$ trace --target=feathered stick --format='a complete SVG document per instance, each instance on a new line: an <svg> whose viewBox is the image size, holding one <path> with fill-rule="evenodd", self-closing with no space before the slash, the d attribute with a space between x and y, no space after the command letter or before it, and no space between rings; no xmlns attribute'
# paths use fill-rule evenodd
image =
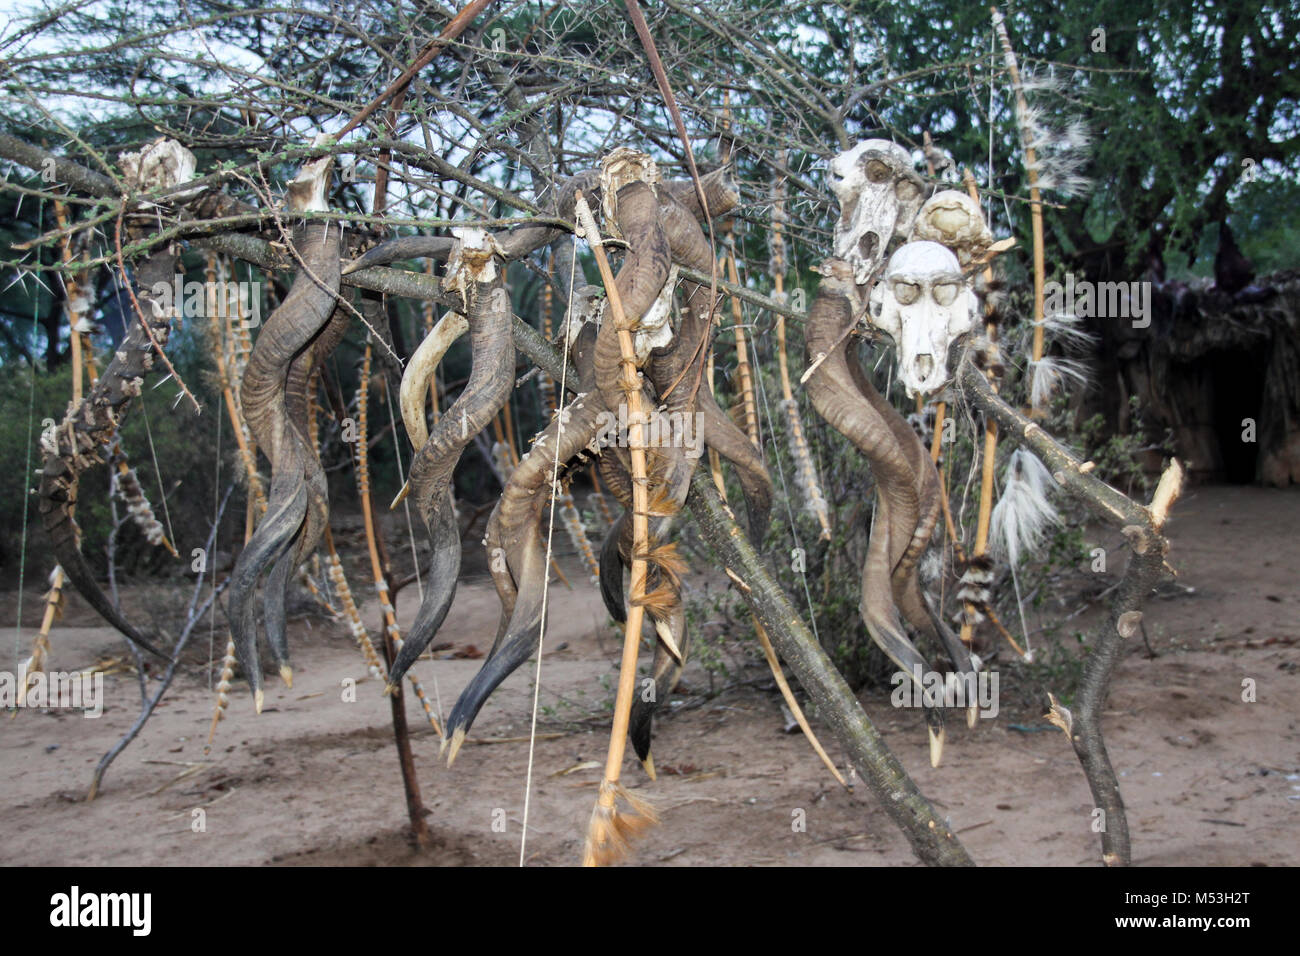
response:
<svg viewBox="0 0 1300 956"><path fill-rule="evenodd" d="M31 656L23 662L18 676L17 697L17 705L20 709L25 704L29 674L42 673L47 669L50 648L49 635L54 621L62 617L64 602L63 590L64 576L62 568L57 564L49 576L50 589L44 597L45 603L44 615L38 634L33 643ZM10 716L16 716L18 710L13 710Z"/></svg>
<svg viewBox="0 0 1300 956"><path fill-rule="evenodd" d="M1071 120L1058 129L1044 122L1042 113L1027 101L1026 90L1055 87L1055 81L1050 78L1023 78L1002 15L993 8L993 23L1014 88L1016 120L1025 157L1025 168L1030 187L1035 289L1031 359L1031 413L1042 414L1051 395L1062 386L1067 378L1082 380L1081 369L1071 363L1045 355L1044 283L1045 279L1042 191L1054 191L1066 196L1077 195L1087 187L1087 180L1078 173L1086 157L1085 149L1089 138L1086 126L1080 120Z"/></svg>
<svg viewBox="0 0 1300 956"><path fill-rule="evenodd" d="M967 645L971 644L975 625L984 618L982 610L990 604L990 588L992 581L992 563L987 557L998 435L997 421L986 415L984 437L980 497L975 541L970 559L960 581L957 596L963 603L960 639ZM985 300L985 333L990 349L996 349L997 330L996 311L992 303ZM972 199L979 203L978 191L972 174L966 169L964 176L966 187ZM995 394L998 388L996 370L999 363L989 362L985 372ZM992 286L994 275L991 263L983 270L986 287ZM936 447L940 438L936 431Z"/></svg>
<svg viewBox="0 0 1300 956"><path fill-rule="evenodd" d="M741 394L740 423L741 428L757 446L761 446L752 370L748 359L747 338L744 329L743 309L740 300L735 296L731 296L731 304L737 361L737 383ZM726 220L723 244L727 251L724 255L728 280L734 285L740 285L736 261L736 241L733 217ZM730 94L728 89L724 94L722 129L723 134L721 159L724 167L730 162L733 144L729 134L731 122L731 115L729 106Z"/></svg>
<svg viewBox="0 0 1300 956"><path fill-rule="evenodd" d="M788 362L785 316L779 312L776 316L776 330L778 361L782 392L781 406L786 414L789 450L795 467L795 482L804 498L806 508L814 514L821 528L821 540L831 540L828 505L821 488L805 433L798 404L793 394ZM770 255L769 269L774 283L774 298L783 305L787 300L784 284L787 270L784 233L786 192L784 178L778 175L773 180L772 231L769 241ZM787 166L787 152L783 149L778 155L778 163L783 168Z"/></svg>
<svg viewBox="0 0 1300 956"><path fill-rule="evenodd" d="M551 284L548 280L543 286L542 301L542 330L545 340L551 343L553 334L553 290ZM538 384L543 412L549 414L556 411L556 402L555 381L544 371L539 371ZM547 276L553 275L555 268L555 258L553 250L548 256Z"/></svg>
<svg viewBox="0 0 1300 956"><path fill-rule="evenodd" d="M267 505L263 484L256 465L256 451L247 428L237 394L238 388L251 346L246 348L243 339L235 330L243 325L237 296L234 311L227 306L222 315L210 324L215 340L211 351L217 366L218 379L234 433L249 492L249 498L259 515L265 513ZM210 283L222 279L215 256L208 256L207 271Z"/></svg>
<svg viewBox="0 0 1300 956"><path fill-rule="evenodd" d="M655 810L620 784L645 607L649 530L649 491L644 414L641 399L641 387L632 337L635 329L627 317L589 205L579 190L575 197L575 210L579 224L594 255L608 299L610 319L615 325L622 359L620 388L628 408L628 444L633 503L632 518L633 540L625 634L606 765L588 831L582 865L597 866L616 861L627 852L629 840L659 821ZM626 812L618 807L620 798L628 805Z"/></svg>
<svg viewBox="0 0 1300 956"><path fill-rule="evenodd" d="M18 706L22 706L26 698L28 674L46 671L50 648L49 635L54 621L62 617L64 574L62 567L56 564L49 577L50 588L44 598L45 606L42 622L32 647L32 653L20 669L17 696ZM84 339L81 330L85 301L81 296L78 273L68 272L65 276L65 312L68 317L73 370L71 408L78 407L82 400L82 365L83 343L90 354L88 339ZM58 227L65 231L61 241L61 256L65 266L72 262L71 236L67 232L67 205L57 200L54 205ZM92 386L95 378L92 364L91 378ZM69 514L76 508L74 504L69 506Z"/></svg>
<svg viewBox="0 0 1300 956"><path fill-rule="evenodd" d="M220 721L224 719L228 706L228 695L231 685L237 660L237 652L233 638L229 638L222 663L222 668L216 688L217 698L207 740L204 749L205 755L210 753L217 727Z"/></svg>
<svg viewBox="0 0 1300 956"><path fill-rule="evenodd" d="M325 527L322 539L327 551L327 574L348 622L353 636L356 641L369 675L387 682L385 668L370 638L361 616L334 543L330 529Z"/></svg>
<svg viewBox="0 0 1300 956"><path fill-rule="evenodd" d="M116 436L108 451L109 460L115 464L117 471L111 483L111 492L123 502L130 518L137 526L149 544L163 547L174 557L180 557L171 541L167 538L162 523L158 521L136 473L128 464L119 440Z"/></svg>
<svg viewBox="0 0 1300 956"><path fill-rule="evenodd" d="M1030 111L1025 95L1017 58L1010 41L1003 14L994 6L991 10L995 30L1002 48L1004 61L1009 72L1015 94L1015 110L1025 156L1025 165L1030 188L1031 220L1033 248L1034 290L1033 319L1035 323L1031 359L1036 364L1041 361L1043 354L1043 330L1041 324L1044 313L1045 260L1041 193L1039 187L1039 171ZM1035 404L1032 410L1041 414L1042 406Z"/></svg>
<svg viewBox="0 0 1300 956"><path fill-rule="evenodd" d="M588 537L580 515L574 503L572 495L569 491L565 491L556 498L563 525L571 541L587 566L591 583L599 583L599 561Z"/></svg>

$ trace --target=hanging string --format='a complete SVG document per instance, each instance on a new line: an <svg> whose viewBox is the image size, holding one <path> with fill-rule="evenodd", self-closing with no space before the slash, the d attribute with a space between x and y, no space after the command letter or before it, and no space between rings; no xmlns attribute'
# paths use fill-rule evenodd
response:
<svg viewBox="0 0 1300 956"><path fill-rule="evenodd" d="M174 542L175 538L170 517L167 498L156 454L146 402L143 393L140 397L140 403L146 426L147 436L165 518L167 523L168 539Z"/></svg>
<svg viewBox="0 0 1300 956"><path fill-rule="evenodd" d="M548 528L546 543L546 559L543 566L548 569L543 580L541 613L529 738L529 745L521 836L519 867L525 866L526 841L530 808L531 784L534 766L537 718L540 695L540 678L546 627L549 586L549 570L552 560L552 549L559 461L559 452L564 426L564 408L567 403L566 385L568 365L567 354L574 298L570 294L566 308L561 356L562 374L557 395L559 422L556 438L550 492ZM577 256L577 234L574 235L569 288L573 288Z"/></svg>
<svg viewBox="0 0 1300 956"><path fill-rule="evenodd" d="M404 473L400 443L397 433L396 417L391 399L391 390L388 386L388 381L385 377L384 384L384 390L390 418L390 426L393 436L397 466L399 474L400 487L406 487L406 477ZM403 501L408 532L408 536L418 591L422 603L424 595L421 577L419 559L410 512L409 495Z"/></svg>

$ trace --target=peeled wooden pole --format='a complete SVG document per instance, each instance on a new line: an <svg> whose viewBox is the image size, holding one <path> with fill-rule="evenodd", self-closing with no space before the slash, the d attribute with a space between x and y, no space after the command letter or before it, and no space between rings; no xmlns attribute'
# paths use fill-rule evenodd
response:
<svg viewBox="0 0 1300 956"><path fill-rule="evenodd" d="M992 505L998 437L998 423L992 415L985 415L985 422L980 497L975 540L972 552L973 559L983 559L987 554ZM967 601L960 633L962 642L969 645L973 638L973 606ZM994 309L986 302L985 309L986 320L985 333L990 342L996 343L997 325L992 319ZM967 170L964 177L968 192L978 205L979 195L972 174ZM997 394L997 382L992 366L986 371L992 393ZM991 264L984 269L984 278L987 284L993 282L994 274ZM1013 640L1011 644L1019 650Z"/></svg>
<svg viewBox="0 0 1300 956"><path fill-rule="evenodd" d="M634 327L627 318L595 221L581 191L575 196L575 209L581 229L594 255L608 299L610 318L616 328L622 360L619 386L628 410L628 445L632 491L632 519L633 543L623 649L606 765L588 832L582 865L595 866L617 861L627 850L627 841L658 821L654 809L619 784L627 737L643 619L647 572L645 556L649 549L649 486L644 414L633 340ZM627 801L632 811L626 814L616 807L619 796Z"/></svg>
<svg viewBox="0 0 1300 956"><path fill-rule="evenodd" d="M1024 151L1027 176L1030 187L1031 221L1033 245L1034 295L1033 319L1035 323L1031 357L1035 363L1041 360L1044 348L1044 332L1042 322L1044 315L1045 258L1041 193L1038 186L1037 160L1036 153L1030 142L1028 130L1029 107L1024 94L1017 58L1009 38L1003 15L995 6L991 10L994 25L1003 53L1004 61L1010 74L1015 94L1015 107Z"/></svg>

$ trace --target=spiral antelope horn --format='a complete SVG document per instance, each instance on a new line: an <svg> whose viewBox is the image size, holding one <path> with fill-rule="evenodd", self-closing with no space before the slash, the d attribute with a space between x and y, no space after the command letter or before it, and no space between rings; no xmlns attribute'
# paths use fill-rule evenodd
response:
<svg viewBox="0 0 1300 956"><path fill-rule="evenodd" d="M463 449L489 424L509 398L514 378L514 350L510 327L510 299L504 283L504 266L498 245L482 230L458 230L459 245L453 253L443 287L459 291L466 301L473 367L466 387L434 426L412 463L409 481L413 503L430 536L432 561L421 606L389 674L390 685L396 684L430 643L445 618L454 597L460 565L460 535L451 494L451 478Z"/></svg>
<svg viewBox="0 0 1300 956"><path fill-rule="evenodd" d="M817 363L805 386L818 413L867 457L877 488L875 517L863 569L860 611L871 638L909 679L916 681L929 669L926 660L911 642L903 626L898 601L899 592L912 611L910 585L927 533L917 529L923 526L920 481L907 449L914 442L930 468L934 469L925 450L910 428L866 379L849 347L857 343L843 332L855 323L863 298L855 282L851 265L833 258L823 265L825 276L809 312L805 332L810 362ZM941 758L943 743L942 715L937 708L927 708L933 764ZM902 430L893 425L890 413L900 421Z"/></svg>
<svg viewBox="0 0 1300 956"><path fill-rule="evenodd" d="M307 484L309 463L316 455L292 420L289 405L289 383L295 361L322 332L335 312L340 284L339 257L343 232L329 223L312 221L299 228L294 244L300 268L286 298L267 320L257 338L244 373L240 391L245 420L253 438L270 460L272 473L266 514L235 563L229 605L232 635L259 714L263 698L261 669L257 651L256 607L253 598L261 572L290 552L306 518L313 490ZM290 209L296 213L324 210L332 156L306 163L288 189ZM268 620L268 640L286 683L292 681L285 654L282 619L277 621L274 610ZM282 595L292 564L292 557L273 574L268 593ZM310 374L311 358L295 374Z"/></svg>
<svg viewBox="0 0 1300 956"><path fill-rule="evenodd" d="M448 719L449 747L448 766L454 761L468 731L487 698L506 677L537 651L542 621L543 595L548 566L540 519L547 504L551 478L557 459L562 466L594 441L603 406L596 394L575 399L548 425L514 469L490 518L485 539L491 569L503 605L502 623L492 649L482 667L459 696Z"/></svg>

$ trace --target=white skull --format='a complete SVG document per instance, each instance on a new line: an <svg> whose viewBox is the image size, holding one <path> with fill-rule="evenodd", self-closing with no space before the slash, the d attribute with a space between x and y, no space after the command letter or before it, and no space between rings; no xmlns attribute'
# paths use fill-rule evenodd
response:
<svg viewBox="0 0 1300 956"><path fill-rule="evenodd" d="M910 238L914 240L927 240L937 242L954 251L963 267L969 267L973 261L983 258L993 241L992 235L985 223L979 204L968 194L954 190L945 190L935 194L925 202L915 220Z"/></svg>
<svg viewBox="0 0 1300 956"><path fill-rule="evenodd" d="M152 142L138 152L121 154L118 160L128 187L135 191L148 191L182 185L195 178L196 160L194 154L174 140L163 137ZM181 201L196 194L197 190L186 190L169 197L172 201Z"/></svg>
<svg viewBox="0 0 1300 956"><path fill-rule="evenodd" d="M947 358L950 345L974 328L978 301L953 252L936 242L916 241L901 246L891 257L882 278L872 291L870 313L872 323L893 338L899 353L899 374L909 396L934 392L950 381Z"/></svg>
<svg viewBox="0 0 1300 956"><path fill-rule="evenodd" d="M829 165L830 185L839 202L841 213L834 230L834 256L851 263L856 283L864 284L883 260L887 245L894 236L905 238L921 205L923 194L923 182L914 170L909 152L888 140L874 139L862 142L853 148L836 156Z"/></svg>

